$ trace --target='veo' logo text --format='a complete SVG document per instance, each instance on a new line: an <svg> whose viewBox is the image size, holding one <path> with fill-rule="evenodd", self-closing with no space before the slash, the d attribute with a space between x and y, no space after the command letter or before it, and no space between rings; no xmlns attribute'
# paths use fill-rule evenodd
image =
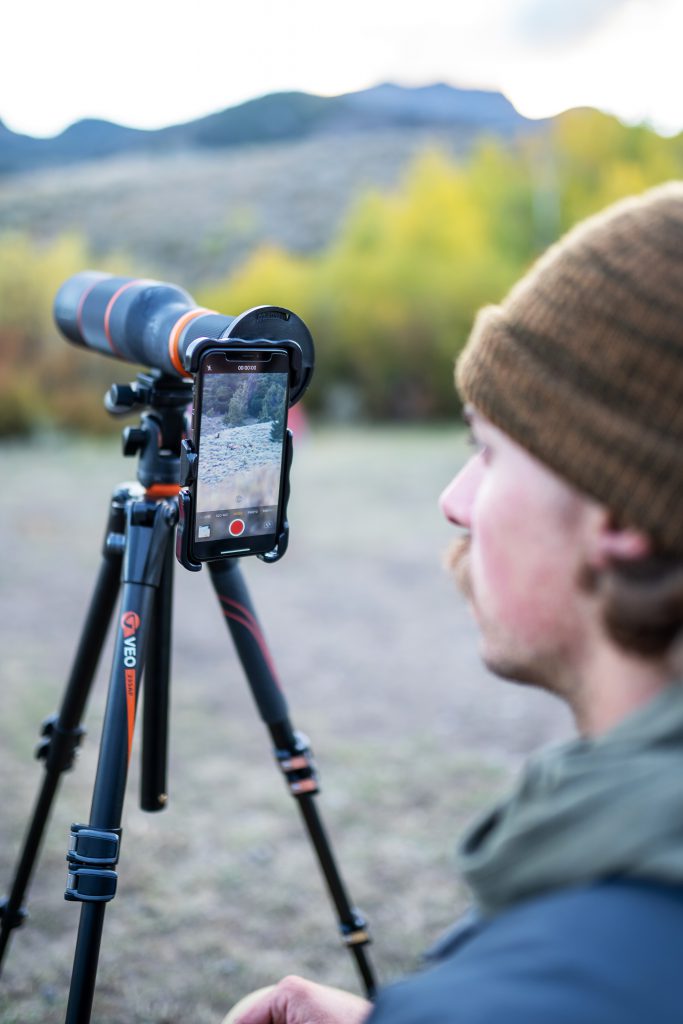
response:
<svg viewBox="0 0 683 1024"><path fill-rule="evenodd" d="M124 640L124 666L128 669L135 669L137 658L136 643L136 633L140 625L140 619L136 612L129 611L123 614L121 622Z"/></svg>
<svg viewBox="0 0 683 1024"><path fill-rule="evenodd" d="M136 635L141 623L139 615L133 611L128 611L121 616L121 626L123 634L123 650L124 680L126 696L128 727L128 753L129 759L132 746L137 690L136 670L137 666L137 639Z"/></svg>

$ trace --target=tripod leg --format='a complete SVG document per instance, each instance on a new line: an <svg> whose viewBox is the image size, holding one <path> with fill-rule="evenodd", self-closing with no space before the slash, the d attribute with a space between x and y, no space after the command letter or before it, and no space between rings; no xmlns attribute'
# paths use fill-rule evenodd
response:
<svg viewBox="0 0 683 1024"><path fill-rule="evenodd" d="M44 761L45 775L32 814L9 897L0 905L0 966L13 929L21 924L27 915L22 905L40 848L52 804L57 792L62 773L72 767L76 751L84 732L80 726L119 588L120 573L125 510L119 493L113 498L106 531L102 563L59 712L44 723L42 740L36 754Z"/></svg>
<svg viewBox="0 0 683 1024"><path fill-rule="evenodd" d="M89 1024L106 903L114 897L116 889L116 865L119 853L120 827L139 688L151 626L152 610L177 514L175 506L133 500L128 507L122 598L89 825L73 825L66 898L82 903L66 1020L67 1024Z"/></svg>
<svg viewBox="0 0 683 1024"><path fill-rule="evenodd" d="M144 696L140 793L140 805L143 810L152 812L164 809L167 803L167 762L171 651L171 631L173 586L174 552L170 544L167 551L159 588L154 602L150 641L146 658L143 692Z"/></svg>
<svg viewBox="0 0 683 1024"><path fill-rule="evenodd" d="M314 800L317 789L313 760L305 737L294 731L289 721L287 704L276 674L275 668L264 637L255 615L248 591L235 558L209 564L212 581L261 717L269 729L274 744L276 756L292 794L296 799L316 853L334 905L338 914L340 931L355 961L368 997L373 997L377 983L365 947L370 940L366 923L361 914L351 906Z"/></svg>

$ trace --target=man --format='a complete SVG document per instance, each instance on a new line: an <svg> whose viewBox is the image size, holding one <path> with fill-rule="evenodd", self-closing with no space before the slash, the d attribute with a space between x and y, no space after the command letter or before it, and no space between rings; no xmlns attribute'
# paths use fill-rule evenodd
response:
<svg viewBox="0 0 683 1024"><path fill-rule="evenodd" d="M498 675L548 689L569 702L580 738L532 759L513 795L475 824L460 846L460 866L474 894L475 910L441 944L434 966L381 992L374 1008L359 998L291 977L236 1018L241 1024L358 1024L370 1014L371 1024L643 1024L679 1024L683 1019L683 687L678 646L683 621L683 184L671 184L615 206L579 226L548 252L501 304L481 312L456 372L477 450L440 498L446 518L466 531L451 560L478 624L483 661Z"/></svg>

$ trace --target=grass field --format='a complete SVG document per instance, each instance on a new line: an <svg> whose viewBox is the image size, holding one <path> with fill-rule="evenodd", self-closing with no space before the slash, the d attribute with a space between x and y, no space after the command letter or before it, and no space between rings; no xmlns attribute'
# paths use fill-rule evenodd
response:
<svg viewBox="0 0 683 1024"><path fill-rule="evenodd" d="M471 618L440 563L452 531L437 513L436 496L465 456L464 440L454 428L315 431L295 449L290 509L291 537L287 558L273 567L252 560L242 568L286 689L293 723L311 737L321 775L319 806L352 898L369 916L374 937L373 960L384 982L418 965L421 949L452 921L467 900L454 872L453 845L462 826L503 789L524 753L567 732L566 714L552 699L493 680L481 669ZM239 996L292 971L357 991L354 969L336 934L335 919L292 800L272 763L269 740L254 710L206 573L176 573L169 807L159 815L144 814L137 805L137 737L126 805L118 896L107 909L93 1017L99 1024L216 1023ZM2 564L0 586L3 662L0 695L0 895L6 892L42 769L31 756L42 718L57 708L95 576L111 490L136 472L112 442L83 442L57 436L2 449ZM13 936L0 988L0 1024L63 1021L78 920L78 906L63 902L69 824L87 820L111 653L107 646L87 713L88 734L75 770L64 777L29 896L30 922Z"/></svg>

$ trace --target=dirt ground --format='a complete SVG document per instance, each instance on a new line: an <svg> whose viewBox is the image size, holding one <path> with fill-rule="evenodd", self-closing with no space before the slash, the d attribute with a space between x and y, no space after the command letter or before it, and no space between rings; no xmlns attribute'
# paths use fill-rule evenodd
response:
<svg viewBox="0 0 683 1024"><path fill-rule="evenodd" d="M552 698L493 679L481 668L472 621L440 561L453 531L440 519L435 498L465 456L464 440L455 428L314 431L294 451L289 554L274 567L251 560L242 568L286 690L293 724L310 736L321 774L320 810L352 899L369 917L374 940L370 955L383 982L419 965L420 952L457 915L467 898L454 870L454 843L464 824L500 793L526 753L569 732L566 712ZM297 812L271 760L270 741L255 712L206 572L191 574L176 568L169 806L162 814L144 814L137 803L139 735L135 745L125 813L118 896L107 908L93 1018L99 1024L217 1023L236 998L289 972L358 990L354 967L337 938L335 918ZM135 477L135 464L122 459L116 441L89 443L56 436L2 449L0 612L3 651L0 694L0 895L7 893L22 835L43 770L31 756L41 720L58 706L95 577L110 494L118 482ZM13 936L0 987L0 1024L64 1020L79 908L63 900L68 829L73 821L87 821L111 654L107 645L86 715L88 734L75 770L64 777L29 894L30 921Z"/></svg>

